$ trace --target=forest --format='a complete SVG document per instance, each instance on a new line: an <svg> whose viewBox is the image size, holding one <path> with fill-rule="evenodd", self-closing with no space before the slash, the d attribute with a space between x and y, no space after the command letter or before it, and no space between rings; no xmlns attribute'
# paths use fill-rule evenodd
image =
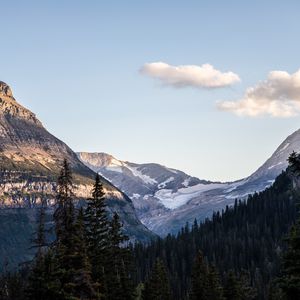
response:
<svg viewBox="0 0 300 300"><path fill-rule="evenodd" d="M236 200L232 207L226 207L223 211L214 213L211 219L186 225L178 234L156 239L147 244L132 244L122 230L122 223L118 215L108 216L106 209L105 196L99 175L96 176L92 194L84 207L79 207L74 204L72 175L68 162L64 161L57 183L57 192L55 210L53 217L53 229L45 225L45 206L43 202L38 211L36 230L32 243L35 250L35 257L14 272L8 270L0 276L0 299L10 300L37 299L49 300L56 299L106 299L110 300L127 299L161 300L182 299L217 300L284 299L293 300L300 299L300 220L297 213L299 196L298 181L300 174L300 156L293 152L289 158L289 168L277 177L273 185L262 192L250 195L246 201ZM49 240L50 230L55 231L54 240Z"/></svg>

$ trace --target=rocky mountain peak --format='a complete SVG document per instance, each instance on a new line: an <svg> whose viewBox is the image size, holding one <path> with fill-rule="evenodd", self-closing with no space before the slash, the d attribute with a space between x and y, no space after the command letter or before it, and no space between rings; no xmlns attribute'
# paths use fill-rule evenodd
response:
<svg viewBox="0 0 300 300"><path fill-rule="evenodd" d="M99 168L106 167L115 162L115 163L119 164L118 165L122 163L116 159L111 155L103 152L96 152L92 153L86 152L81 152L77 154L80 159L81 160L90 165L91 166Z"/></svg>
<svg viewBox="0 0 300 300"><path fill-rule="evenodd" d="M2 81L0 81L0 137L1 135L1 131L5 131L8 127L3 125L7 120L7 118L11 118L12 117L16 119L21 119L26 121L27 122L33 123L39 126L42 126L42 123L36 118L35 114L17 102L13 96L12 90L11 89L9 85ZM5 118L6 120L3 119Z"/></svg>
<svg viewBox="0 0 300 300"><path fill-rule="evenodd" d="M1 81L0 82L0 95L13 98L12 90L11 89L5 82Z"/></svg>

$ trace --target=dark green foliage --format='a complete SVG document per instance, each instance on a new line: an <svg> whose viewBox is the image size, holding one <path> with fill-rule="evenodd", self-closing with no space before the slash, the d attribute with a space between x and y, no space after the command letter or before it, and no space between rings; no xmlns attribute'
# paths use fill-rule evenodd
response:
<svg viewBox="0 0 300 300"><path fill-rule="evenodd" d="M93 287L90 276L90 267L85 246L85 240L83 220L83 214L81 210L77 217L73 201L72 182L72 175L67 161L65 159L58 182L57 206L54 215L56 238L53 249L55 256L55 276L60 284L60 299L96 299L97 295Z"/></svg>
<svg viewBox="0 0 300 300"><path fill-rule="evenodd" d="M282 276L278 281L278 285L281 289L284 299L293 300L300 299L300 216L298 216L298 220L296 222L291 228L287 240L288 247L286 251L283 256ZM298 184L300 173L300 155L294 152L289 156L289 164L291 172L295 175L295 183ZM299 198L300 196L298 192L298 206L299 204Z"/></svg>
<svg viewBox="0 0 300 300"><path fill-rule="evenodd" d="M149 277L145 283L143 292L142 293L142 299L145 300L169 300L171 299L171 295L169 282L164 264L161 260L157 260Z"/></svg>
<svg viewBox="0 0 300 300"><path fill-rule="evenodd" d="M223 288L220 282L219 274L218 274L217 270L214 266L210 266L208 272L208 286L209 288L207 294L207 299L212 300L222 300L224 299L223 294Z"/></svg>
<svg viewBox="0 0 300 300"><path fill-rule="evenodd" d="M114 213L113 217L110 223L109 236L109 266L107 270L107 299L114 300L129 299L133 299L134 288L130 273L132 265L132 261L131 254L129 248L125 247L124 242L128 241L128 237L123 234L122 227L118 214Z"/></svg>
<svg viewBox="0 0 300 300"><path fill-rule="evenodd" d="M109 268L108 263L108 258L109 238L108 234L109 228L109 221L108 223L103 187L101 183L98 173L96 176L94 185L92 193L92 197L87 200L87 207L85 211L85 225L86 237L88 253L92 267L92 275L93 279L99 283L99 289L104 293L106 292L105 275L105 269Z"/></svg>
<svg viewBox="0 0 300 300"><path fill-rule="evenodd" d="M191 276L191 293L190 297L192 300L196 300L200 299L207 300L208 298L209 284L208 280L208 276L209 272L208 267L204 260L204 258L201 252L199 251L198 255L196 257L193 268Z"/></svg>
<svg viewBox="0 0 300 300"><path fill-rule="evenodd" d="M0 275L0 300L23 300L24 298L24 281L21 273L13 273L6 271Z"/></svg>
<svg viewBox="0 0 300 300"><path fill-rule="evenodd" d="M288 247L287 251L284 255L283 260L283 275L280 281L279 285L281 288L286 299L293 300L300 299L300 220L291 228L287 242L288 240Z"/></svg>
<svg viewBox="0 0 300 300"><path fill-rule="evenodd" d="M214 266L208 266L205 260L201 251L197 255L194 263L192 272L191 277L191 285L190 300L196 300L200 299L205 300L223 300L223 290L220 281L219 274Z"/></svg>
<svg viewBox="0 0 300 300"><path fill-rule="evenodd" d="M242 300L242 288L240 284L233 271L229 271L229 272L226 279L224 287L224 293L225 299L230 300Z"/></svg>
<svg viewBox="0 0 300 300"><path fill-rule="evenodd" d="M225 275L231 268L240 280L244 269L249 272L248 284L258 291L257 299L267 299L269 282L279 273L280 265L280 257L285 245L283 238L288 231L296 216L295 196L292 190L291 179L283 172L276 180L273 186L260 193L249 196L246 202L236 201L232 207L228 207L221 213L214 213L211 220L206 220L199 225L196 221L191 228L187 226L176 236L169 235L163 239L159 239L146 246L139 244L135 246L135 259L137 266L137 275L136 282L143 282L158 257L165 261L175 299L184 299L190 288L190 281L193 263L198 251L202 251L209 264L215 265L221 275L221 282L225 281Z"/></svg>
<svg viewBox="0 0 300 300"><path fill-rule="evenodd" d="M52 251L46 248L47 246L46 238L45 219L46 214L45 213L46 208L45 203L42 203L41 208L39 208L37 220L37 228L36 237L33 241L33 246L36 250L35 258L32 262L31 267L27 281L27 285L25 293L28 299L33 300L37 300L41 299L50 300L58 296L57 291L59 288L59 283L54 276L53 268L54 266L54 256Z"/></svg>

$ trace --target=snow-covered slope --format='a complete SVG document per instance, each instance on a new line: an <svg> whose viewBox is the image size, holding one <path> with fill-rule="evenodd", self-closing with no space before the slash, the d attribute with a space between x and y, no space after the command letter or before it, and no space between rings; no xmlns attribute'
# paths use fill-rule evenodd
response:
<svg viewBox="0 0 300 300"><path fill-rule="evenodd" d="M193 222L194 219L202 220L211 216L214 211L225 209L226 205L232 205L236 199L245 199L249 194L260 191L271 185L274 180L287 166L287 159L292 151L300 151L300 129L291 135L279 146L271 157L255 172L247 178L235 182L227 183L221 183L211 182L192 177L181 171L172 169L156 164L137 164L118 160L112 156L104 153L78 153L78 157L89 167L103 176L128 195L132 200L138 215L143 224L156 233L163 236L170 232L176 233L187 222Z"/></svg>
<svg viewBox="0 0 300 300"><path fill-rule="evenodd" d="M148 225L151 220L152 216L161 215L170 210L173 210L183 205L202 191L212 188L212 183L188 175L181 171L173 169L157 164L152 163L146 164L137 164L118 160L109 154L103 153L95 153L79 152L78 156L82 162L95 171L99 173L117 186L131 198L137 211L139 217L143 223Z"/></svg>

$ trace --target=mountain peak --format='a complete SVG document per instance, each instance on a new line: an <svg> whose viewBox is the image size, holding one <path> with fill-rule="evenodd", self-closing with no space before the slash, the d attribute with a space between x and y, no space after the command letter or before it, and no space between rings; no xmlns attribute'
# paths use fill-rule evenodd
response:
<svg viewBox="0 0 300 300"><path fill-rule="evenodd" d="M8 97L13 98L13 96L11 88L10 89L9 85L2 81L0 81L0 95Z"/></svg>

